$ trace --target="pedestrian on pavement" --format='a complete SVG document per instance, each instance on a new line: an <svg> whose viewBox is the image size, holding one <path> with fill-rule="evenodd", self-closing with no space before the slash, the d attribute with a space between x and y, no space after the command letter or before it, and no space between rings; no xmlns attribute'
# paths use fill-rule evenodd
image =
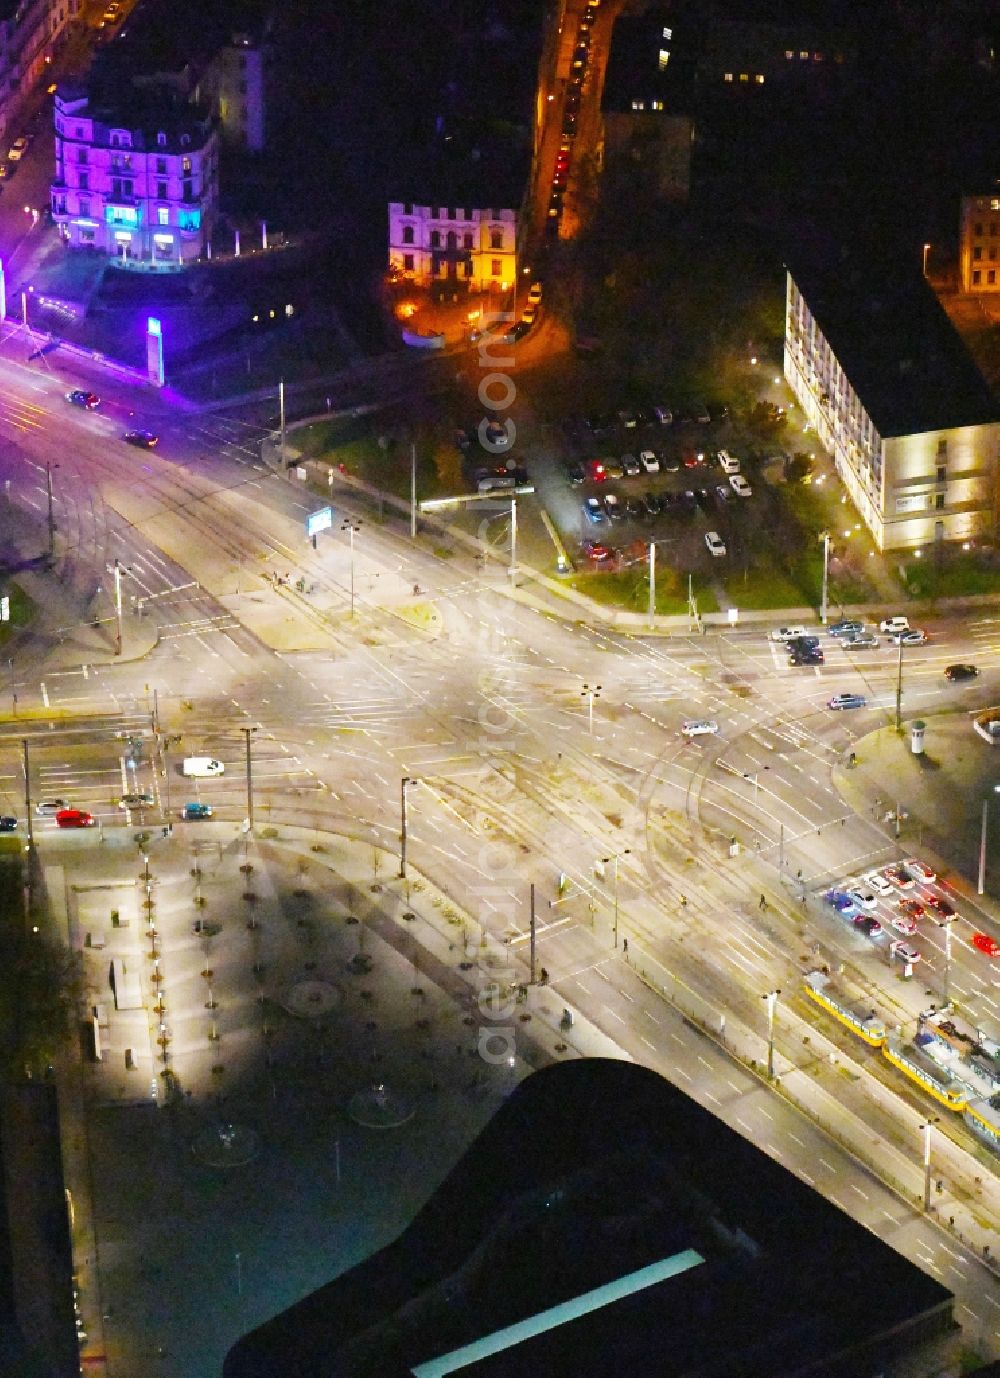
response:
<svg viewBox="0 0 1000 1378"><path fill-rule="evenodd" d="M681 907L686 907L688 902L686 896L682 894L679 898L679 903Z"/></svg>
<svg viewBox="0 0 1000 1378"><path fill-rule="evenodd" d="M628 940L626 936L623 940L623 954L627 962L628 960Z"/></svg>
<svg viewBox="0 0 1000 1378"><path fill-rule="evenodd" d="M766 896L762 893L759 899L759 910L765 910L767 906Z"/></svg>

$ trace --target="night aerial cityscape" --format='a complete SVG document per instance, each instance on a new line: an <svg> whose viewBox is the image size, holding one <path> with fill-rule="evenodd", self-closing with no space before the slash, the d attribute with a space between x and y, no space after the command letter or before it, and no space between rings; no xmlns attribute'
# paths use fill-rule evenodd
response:
<svg viewBox="0 0 1000 1378"><path fill-rule="evenodd" d="M995 0L442 0L10 0L0 8L0 1359L0 1378L946 1378L1000 1372L1000 185L1000 10Z"/></svg>

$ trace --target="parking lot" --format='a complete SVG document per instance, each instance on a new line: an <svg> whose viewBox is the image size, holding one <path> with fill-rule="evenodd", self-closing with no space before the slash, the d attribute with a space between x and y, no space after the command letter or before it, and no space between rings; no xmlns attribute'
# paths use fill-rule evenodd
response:
<svg viewBox="0 0 1000 1378"><path fill-rule="evenodd" d="M741 555L744 545L743 533L759 502L757 475L747 471L747 461L734 437L727 405L696 403L674 409L664 406L567 419L562 428L566 451L572 456L563 465L562 481L566 490L558 504L567 540L577 538L592 567L616 569L643 559L650 541L671 547L668 559L672 565L708 572ZM714 532L718 538L706 543L708 532Z"/></svg>
<svg viewBox="0 0 1000 1378"><path fill-rule="evenodd" d="M959 917L954 899L932 868L918 858L910 858L854 876L847 877L823 894L824 907L831 917L851 926L860 936L867 939L885 961L902 966L906 975L921 961L920 932L928 923L943 927Z"/></svg>

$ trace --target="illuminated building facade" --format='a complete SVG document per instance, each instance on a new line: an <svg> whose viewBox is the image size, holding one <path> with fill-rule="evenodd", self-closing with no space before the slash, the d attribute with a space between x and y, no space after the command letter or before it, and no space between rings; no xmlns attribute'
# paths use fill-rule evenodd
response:
<svg viewBox="0 0 1000 1378"><path fill-rule="evenodd" d="M962 197L959 245L959 263L961 287L964 292L978 294L1000 292L1000 194L995 193L991 195Z"/></svg>
<svg viewBox="0 0 1000 1378"><path fill-rule="evenodd" d="M218 201L218 143L216 122L193 105L166 102L159 93L134 93L117 108L92 103L85 89L61 84L55 98L55 176L51 186L51 213L65 243L71 248L95 250L126 265L154 269L177 269L201 257L215 218Z"/></svg>
<svg viewBox="0 0 1000 1378"><path fill-rule="evenodd" d="M787 274L784 374L820 442L833 456L837 472L880 550L913 550L940 542L992 541L996 538L1000 441L1000 407L918 269L904 277L841 258L823 265L794 265Z"/></svg>
<svg viewBox="0 0 1000 1378"><path fill-rule="evenodd" d="M16 125L39 80L50 62L67 24L79 12L78 0L29 0L25 3L5 5L0 13L0 138L12 139L22 132Z"/></svg>
<svg viewBox="0 0 1000 1378"><path fill-rule="evenodd" d="M403 279L425 287L438 283L477 292L495 287L502 291L510 287L515 278L519 213L512 208L429 205L393 201L389 206L389 265Z"/></svg>

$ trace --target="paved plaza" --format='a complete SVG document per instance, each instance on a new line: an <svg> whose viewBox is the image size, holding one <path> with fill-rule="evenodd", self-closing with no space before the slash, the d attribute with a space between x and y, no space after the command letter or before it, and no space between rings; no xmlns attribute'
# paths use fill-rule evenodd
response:
<svg viewBox="0 0 1000 1378"><path fill-rule="evenodd" d="M40 851L53 914L83 957L87 1010L94 1012L101 1060L93 1059L93 1029L85 1026L82 1097L67 1149L93 1183L93 1220L82 1205L75 1222L89 1354L106 1354L109 1375L164 1372L176 1378L210 1378L234 1338L395 1237L519 1077L552 1058L615 1048L581 1023L568 1047L554 994L537 988L516 999L523 976L502 946L484 947L480 929L418 878L398 880L398 861L364 843L301 830L263 828L250 842L232 824L208 824L142 835L126 828L75 844L57 835Z"/></svg>

